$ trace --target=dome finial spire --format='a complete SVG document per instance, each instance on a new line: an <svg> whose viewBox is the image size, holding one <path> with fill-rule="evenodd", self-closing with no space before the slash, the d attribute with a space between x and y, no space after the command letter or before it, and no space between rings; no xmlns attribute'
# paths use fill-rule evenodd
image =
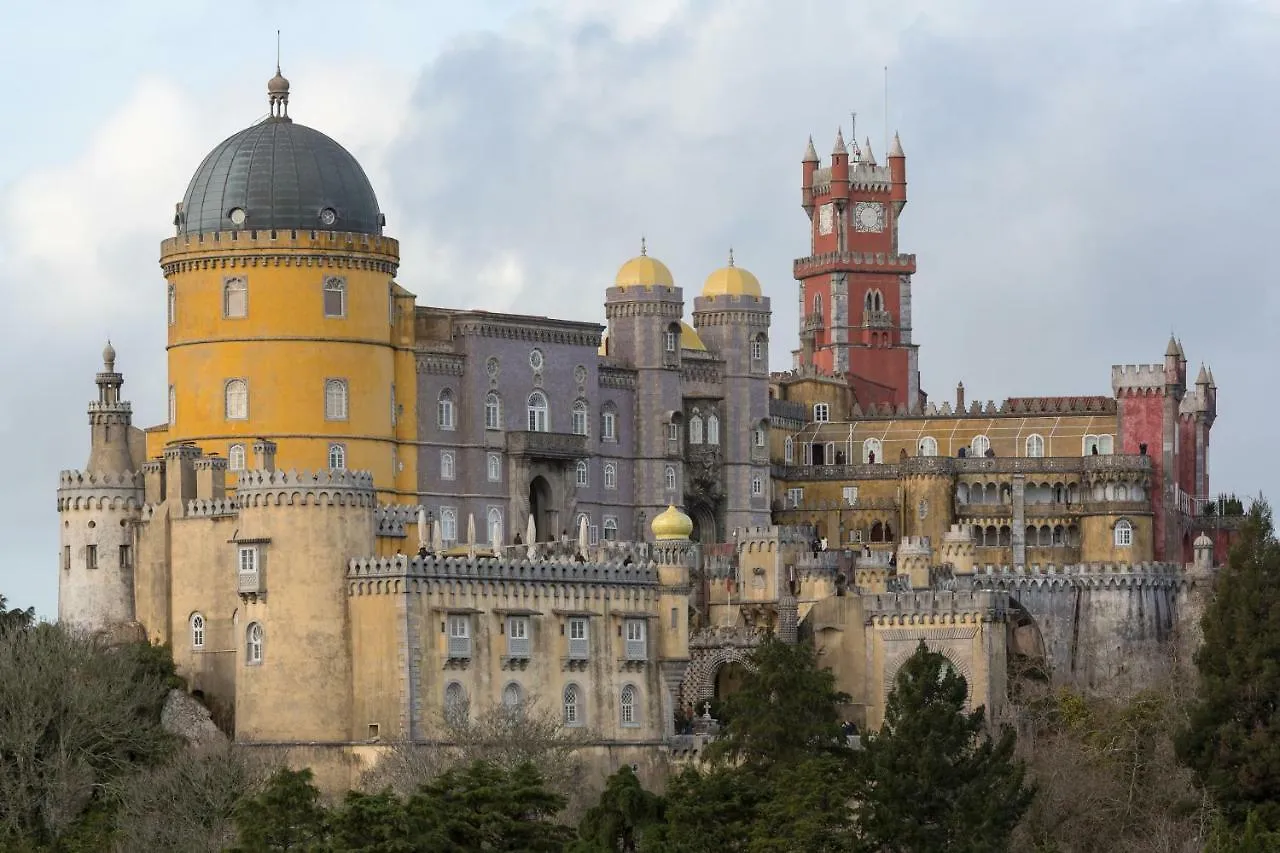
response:
<svg viewBox="0 0 1280 853"><path fill-rule="evenodd" d="M728 267L734 267L734 257L733 248L730 246L728 256Z"/></svg>
<svg viewBox="0 0 1280 853"><path fill-rule="evenodd" d="M289 81L282 75L280 61L280 31L277 29L277 66L275 76L268 82L268 94L271 118L277 120L290 121L288 115Z"/></svg>
<svg viewBox="0 0 1280 853"><path fill-rule="evenodd" d="M641 241L641 245L640 256L647 256L647 248L646 237L642 234Z"/></svg>

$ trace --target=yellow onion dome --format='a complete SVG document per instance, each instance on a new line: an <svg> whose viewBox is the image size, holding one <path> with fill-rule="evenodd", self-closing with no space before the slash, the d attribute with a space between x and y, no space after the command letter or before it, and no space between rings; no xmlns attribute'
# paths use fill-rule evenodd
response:
<svg viewBox="0 0 1280 853"><path fill-rule="evenodd" d="M651 529L656 540L661 541L686 540L690 538L693 530L693 523L691 518L671 504L666 510L654 518L651 524Z"/></svg>
<svg viewBox="0 0 1280 853"><path fill-rule="evenodd" d="M701 295L705 297L713 297L725 295L761 298L763 294L759 281L752 273L735 265L732 250L730 252L728 265L715 271L706 279Z"/></svg>
<svg viewBox="0 0 1280 853"><path fill-rule="evenodd" d="M615 285L619 287L646 286L674 286L674 279L668 267L658 259L648 256L645 242L642 238L641 254L623 264L615 277Z"/></svg>

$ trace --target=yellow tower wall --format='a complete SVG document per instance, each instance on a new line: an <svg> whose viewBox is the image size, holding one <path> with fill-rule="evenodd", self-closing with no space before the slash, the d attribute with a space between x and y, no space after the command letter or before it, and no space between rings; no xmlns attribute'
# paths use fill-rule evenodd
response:
<svg viewBox="0 0 1280 853"><path fill-rule="evenodd" d="M194 441L210 453L226 456L230 445L267 437L278 444L277 468L311 470L327 469L329 444L345 444L347 470L369 470L386 500L400 490L413 493L413 454L397 445L416 436L412 339L412 296L392 282L398 263L398 243L391 238L324 232L241 232L171 238L163 243L161 264L174 295L168 340L168 373L175 397L175 419L165 430L148 433L148 457L159 456L161 442ZM225 383L238 378L248 383L248 411L246 419L226 418ZM345 379L349 392L345 419L326 418L325 385L327 379ZM346 286L345 317L325 317L324 284L331 275L343 278ZM246 282L246 303L243 317L226 317L223 286L233 276Z"/></svg>

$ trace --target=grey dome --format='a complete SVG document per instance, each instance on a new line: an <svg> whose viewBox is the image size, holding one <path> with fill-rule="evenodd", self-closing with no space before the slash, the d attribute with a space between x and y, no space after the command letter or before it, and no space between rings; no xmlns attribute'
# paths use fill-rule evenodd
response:
<svg viewBox="0 0 1280 853"><path fill-rule="evenodd" d="M375 192L361 166L347 150L326 135L285 118L269 118L226 139L205 158L187 187L177 225L178 234L238 230L327 230L380 235L382 220Z"/></svg>

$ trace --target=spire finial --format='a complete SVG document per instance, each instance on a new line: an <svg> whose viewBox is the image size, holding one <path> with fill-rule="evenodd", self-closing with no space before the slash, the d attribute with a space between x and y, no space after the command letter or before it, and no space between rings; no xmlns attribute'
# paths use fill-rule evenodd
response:
<svg viewBox="0 0 1280 853"><path fill-rule="evenodd" d="M643 234L641 240L641 250L640 252L641 256L647 256L647 245L646 238Z"/></svg>
<svg viewBox="0 0 1280 853"><path fill-rule="evenodd" d="M734 258L733 248L730 246L728 256L728 266L732 268L735 265Z"/></svg>
<svg viewBox="0 0 1280 853"><path fill-rule="evenodd" d="M277 66L275 76L268 82L268 94L271 118L278 120L289 121L287 109L289 93L289 81L282 75L280 61L280 31L277 29Z"/></svg>

